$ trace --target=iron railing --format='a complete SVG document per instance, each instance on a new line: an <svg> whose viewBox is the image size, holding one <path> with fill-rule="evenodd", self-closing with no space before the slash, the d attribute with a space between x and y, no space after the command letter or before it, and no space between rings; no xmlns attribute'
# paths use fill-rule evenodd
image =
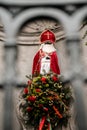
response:
<svg viewBox="0 0 87 130"><path fill-rule="evenodd" d="M13 87L11 86L16 86L17 82L15 70L16 58L18 53L17 51L16 40L17 34L22 26L27 20L29 21L34 18L41 16L43 17L44 16L49 17L61 22L61 23L65 30L66 38L66 49L68 56L69 54L70 63L68 67L68 71L64 74L65 78L65 82L69 81L72 82L76 98L75 105L76 105L77 117L77 125L79 130L87 130L87 125L86 121L87 119L84 101L83 93L83 89L82 87L86 78L87 78L87 74L85 72L84 64L82 63L81 56L81 47L80 49L81 44L80 41L81 41L79 32L77 31L79 28L83 20L87 18L87 1L85 0L58 0L60 1L54 0L43 0L45 1L37 0L38 1L32 0L14 0L16 1L10 0L0 0L0 17L2 21L4 28L6 36L6 39L4 47L5 51L5 79L3 83L4 88L5 92L4 107L4 117L3 126L4 126L3 130L13 130L12 123L13 106L12 97L12 91Z"/></svg>

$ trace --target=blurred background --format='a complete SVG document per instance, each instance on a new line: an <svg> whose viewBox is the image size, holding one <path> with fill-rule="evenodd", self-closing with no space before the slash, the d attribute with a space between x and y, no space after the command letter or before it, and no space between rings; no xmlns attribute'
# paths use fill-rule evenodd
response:
<svg viewBox="0 0 87 130"><path fill-rule="evenodd" d="M67 71L69 63L69 61L66 50L66 44L65 46L66 40L66 34L64 29L61 23L50 18L45 17L41 17L30 21L27 21L20 29L16 38L17 51L18 51L17 55L16 66L17 82L17 86L15 87L13 87L12 93L13 109L13 118L12 122L14 130L21 130L21 128L19 122L17 118L16 111L16 107L18 96L20 92L27 84L27 80L26 75L31 75L32 69L33 58L40 46L40 35L45 29L49 29L53 31L55 33L56 39L55 47L57 50L57 52L59 60L59 64L61 72L61 76L62 75ZM3 104L5 97L5 91L3 87L3 85L5 74L5 52L4 45L6 41L6 36L2 20L0 18L0 130L2 130L3 126L3 118L4 102ZM87 19L84 19L81 24L78 30L79 34L80 33L81 44L82 54L81 52L82 61L86 69L87 67ZM85 103L87 104L86 100L87 96L87 87L86 83L83 87L85 96Z"/></svg>

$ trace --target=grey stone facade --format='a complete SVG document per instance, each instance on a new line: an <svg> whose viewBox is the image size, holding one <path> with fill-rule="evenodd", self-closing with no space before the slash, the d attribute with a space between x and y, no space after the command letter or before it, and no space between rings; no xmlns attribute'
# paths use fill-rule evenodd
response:
<svg viewBox="0 0 87 130"><path fill-rule="evenodd" d="M1 88L3 85L3 89L0 90L0 129L3 130L15 130L20 129L19 123L17 119L15 104L16 106L17 97L19 93L22 88L16 88L16 86L21 85L27 81L25 77L26 74L31 74L33 57L37 50L38 50L39 44L39 34L43 31L45 26L51 26L48 28L54 29L57 39L56 47L58 51L59 62L61 70L61 73L64 74L65 78L65 82L69 81L72 83L76 99L75 102L77 115L77 122L79 130L83 130L82 129L86 130L87 129L85 116L86 117L87 117L85 108L87 108L86 105L87 104L85 100L87 95L86 91L86 87L82 87L87 85L84 85L84 81L87 81L87 75L86 71L87 61L87 57L86 53L87 51L87 47L85 44L87 40L87 24L83 24L84 19L86 19L87 21L87 1L85 0L63 0L59 1L55 0L54 1L48 0L40 1L42 0L36 0L38 1L32 0L19 0L21 1L15 0L16 1L10 0L0 0L0 36L0 82ZM34 21L28 25L24 27L20 34L18 33L20 29L28 20L30 21L37 17L45 17L43 16L49 17L56 20L58 23L59 28L57 30L55 24L50 21L52 23L50 23L46 21L44 26L43 21L36 22ZM61 25L60 26L58 21L60 21ZM64 30L60 27L63 26ZM61 31L57 32L59 30ZM39 27L38 25L39 22ZM80 36L79 34L80 31Z"/></svg>

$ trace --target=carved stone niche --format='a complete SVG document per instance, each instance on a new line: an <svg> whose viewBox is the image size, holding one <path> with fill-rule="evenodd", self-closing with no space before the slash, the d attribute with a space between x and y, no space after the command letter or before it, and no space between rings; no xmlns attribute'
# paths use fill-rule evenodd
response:
<svg viewBox="0 0 87 130"><path fill-rule="evenodd" d="M50 19L50 20L46 18L45 20L44 18L40 20L31 21L33 22L29 23L23 27L19 34L17 43L20 51L21 49L19 48L25 49L27 48L23 48L24 44L29 47L30 44L30 47L33 46L32 48L34 48L34 44L35 46L37 45L38 47L39 43L39 39L41 32L42 32L46 29L50 29L51 30L55 33L56 37L56 41L57 43L63 40L64 40L64 32L62 26L60 26L60 24L56 22L55 21ZM24 116L22 112L21 105L25 103L24 99L22 98L23 90L19 93L19 96L17 100L17 104L16 109L18 119L22 129L25 130L34 130L36 129L31 126L27 126L26 124L27 116ZM26 72L23 73L20 66L21 65L20 62L23 61L24 56L21 56L24 54L20 52L19 61L18 60L19 64L18 67L19 65L19 74L21 73L20 77L23 77L24 73L28 73ZM32 57L29 57L30 55L28 53L34 54L33 53L33 52L28 52L30 51L28 51L27 50L23 52L27 52L27 56L28 55L28 59L31 59L29 60L25 63L28 64L29 64ZM29 70L29 65L28 67L28 69L23 69L23 70L27 70L29 71L29 73L31 69ZM22 63L22 67L25 68L25 65L24 67ZM30 69L32 66L33 65L30 65ZM24 81L24 79L21 80ZM31 51L32 51L32 49L30 50ZM33 50L34 51L35 51L35 49ZM26 60L26 57L25 58Z"/></svg>

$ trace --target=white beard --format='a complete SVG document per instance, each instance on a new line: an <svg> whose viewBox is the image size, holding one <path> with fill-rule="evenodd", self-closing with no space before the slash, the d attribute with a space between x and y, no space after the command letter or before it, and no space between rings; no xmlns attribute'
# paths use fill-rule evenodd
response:
<svg viewBox="0 0 87 130"><path fill-rule="evenodd" d="M56 51L56 50L53 45L54 44L42 44L40 48L41 49L45 52L50 53Z"/></svg>

